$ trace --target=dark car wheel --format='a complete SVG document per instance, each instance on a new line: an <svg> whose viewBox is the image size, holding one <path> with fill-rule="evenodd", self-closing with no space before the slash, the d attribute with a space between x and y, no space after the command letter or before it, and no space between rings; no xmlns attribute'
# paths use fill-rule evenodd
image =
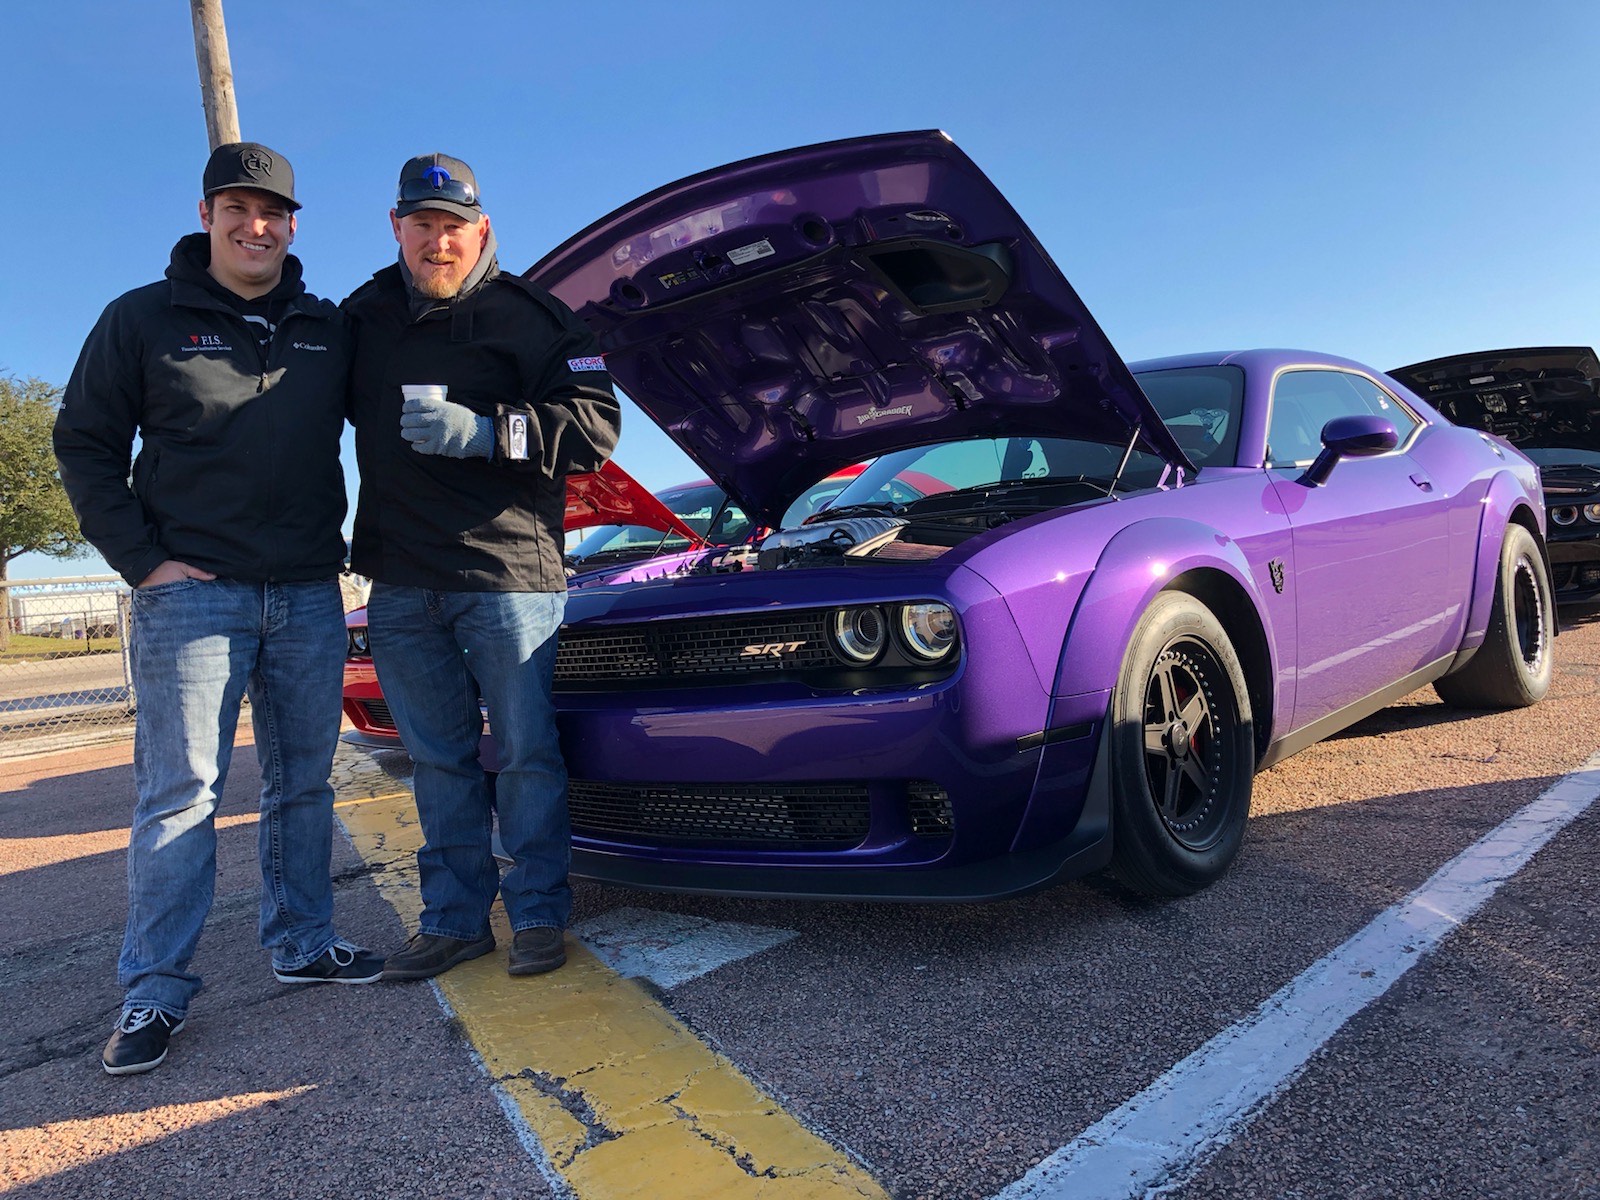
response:
<svg viewBox="0 0 1600 1200"><path fill-rule="evenodd" d="M1503 540L1492 612L1484 643L1462 669L1435 682L1435 689L1447 705L1466 708L1510 708L1528 706L1542 699L1549 689L1552 672L1551 642L1555 615L1553 593L1546 565L1535 538L1522 525L1510 524Z"/></svg>
<svg viewBox="0 0 1600 1200"><path fill-rule="evenodd" d="M1154 600L1133 632L1112 701L1113 875L1128 887L1153 896L1190 895L1218 879L1238 853L1248 815L1255 766L1251 714L1243 670L1225 631L1208 608L1186 593L1165 592Z"/></svg>

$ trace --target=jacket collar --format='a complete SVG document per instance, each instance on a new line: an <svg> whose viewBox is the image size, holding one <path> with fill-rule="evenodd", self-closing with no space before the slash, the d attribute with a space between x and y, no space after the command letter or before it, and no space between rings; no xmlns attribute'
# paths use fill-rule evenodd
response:
<svg viewBox="0 0 1600 1200"><path fill-rule="evenodd" d="M398 259L397 266L407 297L411 320L418 320L448 311L455 312L490 280L500 273L497 257L497 239L492 226L488 233L479 259L456 295L441 300L421 295L416 292L412 273L401 255Z"/></svg>
<svg viewBox="0 0 1600 1200"><path fill-rule="evenodd" d="M209 236L203 232L183 236L175 245L165 274L172 287L171 301L174 306L235 312L237 308L229 301L233 294L209 274L210 252ZM262 298L282 305L282 313L300 312L315 316L320 315L307 298L301 262L294 255L286 255L282 277L277 285Z"/></svg>

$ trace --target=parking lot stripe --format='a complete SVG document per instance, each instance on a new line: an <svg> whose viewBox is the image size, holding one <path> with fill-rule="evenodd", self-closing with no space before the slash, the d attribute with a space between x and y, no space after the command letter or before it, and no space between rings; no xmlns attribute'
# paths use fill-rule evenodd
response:
<svg viewBox="0 0 1600 1200"><path fill-rule="evenodd" d="M711 1197L812 1200L886 1195L855 1162L802 1125L729 1062L701 1042L636 980L621 977L579 944L569 942L567 966L546 976L510 977L499 952L461 965L435 980L447 1012L455 1018L487 1072L502 1106L519 1113L536 1141L548 1179L583 1200L635 1197L670 1200ZM336 770L337 810L357 849L372 867L380 891L412 929L420 913L414 855L422 840L412 797L374 767L343 752ZM491 916L497 938L505 945L511 937L500 904Z"/></svg>
<svg viewBox="0 0 1600 1200"><path fill-rule="evenodd" d="M1261 1004L1254 1014L1233 1025L996 1196L996 1200L1121 1200L1179 1186L1300 1075L1311 1056L1351 1018L1378 998L1473 914L1547 843L1600 797L1600 751L1443 867L1424 884Z"/></svg>
<svg viewBox="0 0 1600 1200"><path fill-rule="evenodd" d="M587 948L618 974L630 978L644 978L664 989L670 989L727 964L781 944L798 936L797 931L706 919L689 915L625 907L611 910L574 925L571 931L582 939Z"/></svg>

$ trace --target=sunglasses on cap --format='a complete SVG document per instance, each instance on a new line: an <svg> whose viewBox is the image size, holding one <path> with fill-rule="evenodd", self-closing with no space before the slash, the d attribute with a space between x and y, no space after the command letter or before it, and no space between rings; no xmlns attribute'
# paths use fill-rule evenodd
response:
<svg viewBox="0 0 1600 1200"><path fill-rule="evenodd" d="M433 200L445 200L469 206L478 206L478 197L475 189L471 184L453 179L443 169L435 168L428 173L429 177L408 179L401 182L398 190L397 203Z"/></svg>

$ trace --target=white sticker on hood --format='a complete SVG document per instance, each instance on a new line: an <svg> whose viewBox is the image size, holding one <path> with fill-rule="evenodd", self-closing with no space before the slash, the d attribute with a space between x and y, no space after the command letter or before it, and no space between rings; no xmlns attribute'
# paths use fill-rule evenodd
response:
<svg viewBox="0 0 1600 1200"><path fill-rule="evenodd" d="M912 407L909 403L904 405L871 410L856 417L859 427L870 422L874 422L887 416L909 416L912 412Z"/></svg>
<svg viewBox="0 0 1600 1200"><path fill-rule="evenodd" d="M768 240L764 240L728 251L728 259L735 264L741 264L761 258L772 255L776 252Z"/></svg>

